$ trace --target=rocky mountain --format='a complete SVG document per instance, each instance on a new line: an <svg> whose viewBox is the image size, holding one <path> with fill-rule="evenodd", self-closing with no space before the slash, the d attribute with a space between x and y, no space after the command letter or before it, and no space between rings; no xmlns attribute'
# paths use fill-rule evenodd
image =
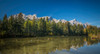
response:
<svg viewBox="0 0 100 54"><path fill-rule="evenodd" d="M31 15L27 15L23 14L23 18L26 20L28 17L31 21L33 18L34 16L37 20L37 18L36 14ZM15 18L19 17L18 16L18 14L12 16Z"/></svg>
<svg viewBox="0 0 100 54"><path fill-rule="evenodd" d="M48 17L48 20L53 21L57 22L56 23L60 22L65 23L67 20L62 19L61 21L61 19L57 20L57 19L50 17L52 16L47 16L39 17L38 18L36 14L31 15L27 15L23 14L23 18L26 20L28 17L31 21L32 20L34 16L36 20L37 18L37 20L41 18L44 18L46 20L47 17ZM75 25L73 24L79 25L77 24L83 25L84 28L88 25L90 24L86 23L84 24L80 22L75 19L74 19L69 21L71 25ZM17 15L13 15L15 19L17 16L18 18L18 13Z"/></svg>
<svg viewBox="0 0 100 54"><path fill-rule="evenodd" d="M82 23L77 21L78 20L74 19L69 21L72 25L76 24L77 26L78 24L82 25Z"/></svg>

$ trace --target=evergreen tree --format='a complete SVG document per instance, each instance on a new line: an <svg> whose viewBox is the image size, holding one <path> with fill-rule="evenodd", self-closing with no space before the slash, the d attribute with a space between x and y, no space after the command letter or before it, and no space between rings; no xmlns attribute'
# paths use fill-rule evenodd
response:
<svg viewBox="0 0 100 54"><path fill-rule="evenodd" d="M47 34L46 33L46 23L45 18L42 19L43 25L43 35Z"/></svg>
<svg viewBox="0 0 100 54"><path fill-rule="evenodd" d="M32 30L31 24L29 19L27 19L25 25L25 31L26 35L30 36L32 33L31 32L31 28Z"/></svg>
<svg viewBox="0 0 100 54"><path fill-rule="evenodd" d="M79 24L77 25L76 34L79 35L80 35L80 25Z"/></svg>
<svg viewBox="0 0 100 54"><path fill-rule="evenodd" d="M9 26L8 24L9 35L10 33L13 34L14 30L13 31L14 25L13 27L14 23L14 17L12 16L11 15L8 21Z"/></svg>
<svg viewBox="0 0 100 54"><path fill-rule="evenodd" d="M88 24L87 29L88 34L98 35L97 34L97 28L98 27L89 25Z"/></svg>
<svg viewBox="0 0 100 54"><path fill-rule="evenodd" d="M50 34L51 30L51 21L47 19L49 18L47 16L46 19L46 35L52 35Z"/></svg>
<svg viewBox="0 0 100 54"><path fill-rule="evenodd" d="M76 35L76 31L77 27L75 23L74 25L69 26L71 27L71 35Z"/></svg>
<svg viewBox="0 0 100 54"><path fill-rule="evenodd" d="M32 22L32 30L33 34L32 35L36 36L37 34L37 23L35 19L35 17L34 15Z"/></svg>
<svg viewBox="0 0 100 54"><path fill-rule="evenodd" d="M24 28L24 21L25 21L23 17L23 14L21 13L18 14L18 19L17 20L18 26L19 34L22 35Z"/></svg>
<svg viewBox="0 0 100 54"><path fill-rule="evenodd" d="M58 36L59 35L63 35L63 23L62 22L58 22L56 27L57 31Z"/></svg>
<svg viewBox="0 0 100 54"><path fill-rule="evenodd" d="M2 21L0 19L0 36L1 38L2 26Z"/></svg>
<svg viewBox="0 0 100 54"><path fill-rule="evenodd" d="M75 23L73 26L73 35L76 35L77 25Z"/></svg>
<svg viewBox="0 0 100 54"><path fill-rule="evenodd" d="M21 35L19 34L20 30L20 26L18 22L18 18L14 18L14 22L13 27L15 37L17 35Z"/></svg>
<svg viewBox="0 0 100 54"><path fill-rule="evenodd" d="M49 26L48 28L49 24L49 21L47 16L46 19L46 35L48 35L49 31Z"/></svg>
<svg viewBox="0 0 100 54"><path fill-rule="evenodd" d="M16 35L14 36L18 35L22 35L33 36L37 36L38 34L38 36L53 35L89 35L87 34L98 35L96 34L100 33L100 28L98 28L95 26L88 25L85 29L83 26L84 25L77 24L79 25L73 24L75 25L71 25L68 21L64 23L60 22L58 22L56 23L53 19L51 22L47 16L46 19L41 17L42 18L36 19L34 15L33 20L29 20L29 18L26 20L24 20L22 12L21 14L20 12L16 18L15 18L12 16L11 15L9 19L7 19L7 17L6 13L2 21L0 19L0 35L6 35L10 34L11 35Z"/></svg>
<svg viewBox="0 0 100 54"><path fill-rule="evenodd" d="M6 34L8 33L8 21L6 13L3 19L2 28L3 32L1 33Z"/></svg>
<svg viewBox="0 0 100 54"><path fill-rule="evenodd" d="M83 33L84 28L83 27L82 25L78 24L77 27L76 31L77 35L82 35Z"/></svg>
<svg viewBox="0 0 100 54"><path fill-rule="evenodd" d="M44 19L40 18L38 22L38 35L42 36L45 35L46 27L46 25Z"/></svg>
<svg viewBox="0 0 100 54"><path fill-rule="evenodd" d="M83 25L80 25L80 35L83 35L84 34L84 30Z"/></svg>
<svg viewBox="0 0 100 54"><path fill-rule="evenodd" d="M56 34L57 31L56 24L54 20L51 22L51 33L52 35L56 35L57 33Z"/></svg>
<svg viewBox="0 0 100 54"><path fill-rule="evenodd" d="M63 28L63 33L64 35L68 35L68 29L67 22L65 22Z"/></svg>
<svg viewBox="0 0 100 54"><path fill-rule="evenodd" d="M71 35L71 30L70 26L71 26L69 22L67 20L67 23L68 35Z"/></svg>

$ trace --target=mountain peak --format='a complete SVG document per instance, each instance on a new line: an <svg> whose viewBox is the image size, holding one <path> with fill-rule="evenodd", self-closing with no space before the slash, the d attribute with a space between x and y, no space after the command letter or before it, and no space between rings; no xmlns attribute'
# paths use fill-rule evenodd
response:
<svg viewBox="0 0 100 54"><path fill-rule="evenodd" d="M74 19L70 21L69 21L72 25L77 24L75 25L81 24L82 26L82 23L77 21L78 20Z"/></svg>
<svg viewBox="0 0 100 54"><path fill-rule="evenodd" d="M75 19L73 19L73 21L78 21Z"/></svg>
<svg viewBox="0 0 100 54"><path fill-rule="evenodd" d="M74 19L72 20L69 21L75 22L78 20Z"/></svg>
<svg viewBox="0 0 100 54"><path fill-rule="evenodd" d="M42 19L43 17L46 21L46 18L48 17L48 20L52 21L53 19L56 23L60 22L64 23L68 20L61 19L57 20L57 19L50 17L52 16L43 16ZM84 28L88 25L90 25L88 23L82 24L84 23L79 22L75 19L69 21L71 25L75 25L74 24L78 25L79 24L84 26ZM32 20L34 16L36 20L37 18L37 20L41 18L42 17L36 17L38 16L35 14L31 15L27 15L23 14L23 18L26 20L28 17L31 21ZM14 18L18 17L18 14L17 14L13 16L16 17Z"/></svg>

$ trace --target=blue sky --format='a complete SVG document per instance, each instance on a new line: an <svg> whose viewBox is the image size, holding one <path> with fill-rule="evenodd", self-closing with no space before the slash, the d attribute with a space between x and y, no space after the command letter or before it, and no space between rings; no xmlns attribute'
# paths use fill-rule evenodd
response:
<svg viewBox="0 0 100 54"><path fill-rule="evenodd" d="M8 16L20 13L21 12L27 15L31 14L34 15L32 14L37 14L38 17L45 16L52 16L53 18L60 19L64 19L70 21L68 20L76 19L80 22L85 23L87 22L92 25L96 25L96 26L100 27L100 0L0 0L0 19L2 19L4 15L5 14L9 15Z"/></svg>

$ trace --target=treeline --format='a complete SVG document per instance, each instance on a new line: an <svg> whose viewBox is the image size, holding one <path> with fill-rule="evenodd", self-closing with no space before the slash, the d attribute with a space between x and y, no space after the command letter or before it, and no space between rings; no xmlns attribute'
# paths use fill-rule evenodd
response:
<svg viewBox="0 0 100 54"><path fill-rule="evenodd" d="M4 20L0 20L0 36L2 37L6 37L4 36L8 37L13 36L11 37L16 36L22 36L20 37L29 36L46 36L50 35L48 36L53 35L51 36L56 35L60 35L58 36L62 35L66 35L64 36L69 35L67 36L74 35L81 35L79 36L83 35L87 35L91 33L97 35L98 32L100 32L100 28L98 28L95 26L88 25L85 29L82 24L81 26L80 24L78 25L73 24L75 25L71 25L68 21L64 23L61 22L55 23L55 21L50 21L47 16L46 19L41 17L41 18L38 19L38 20L34 17L33 16L33 20L31 20L27 18L26 21L24 18L23 20L23 15L24 14L20 13L19 12L18 17L9 16L11 17L9 18L8 19L6 13L3 19Z"/></svg>

